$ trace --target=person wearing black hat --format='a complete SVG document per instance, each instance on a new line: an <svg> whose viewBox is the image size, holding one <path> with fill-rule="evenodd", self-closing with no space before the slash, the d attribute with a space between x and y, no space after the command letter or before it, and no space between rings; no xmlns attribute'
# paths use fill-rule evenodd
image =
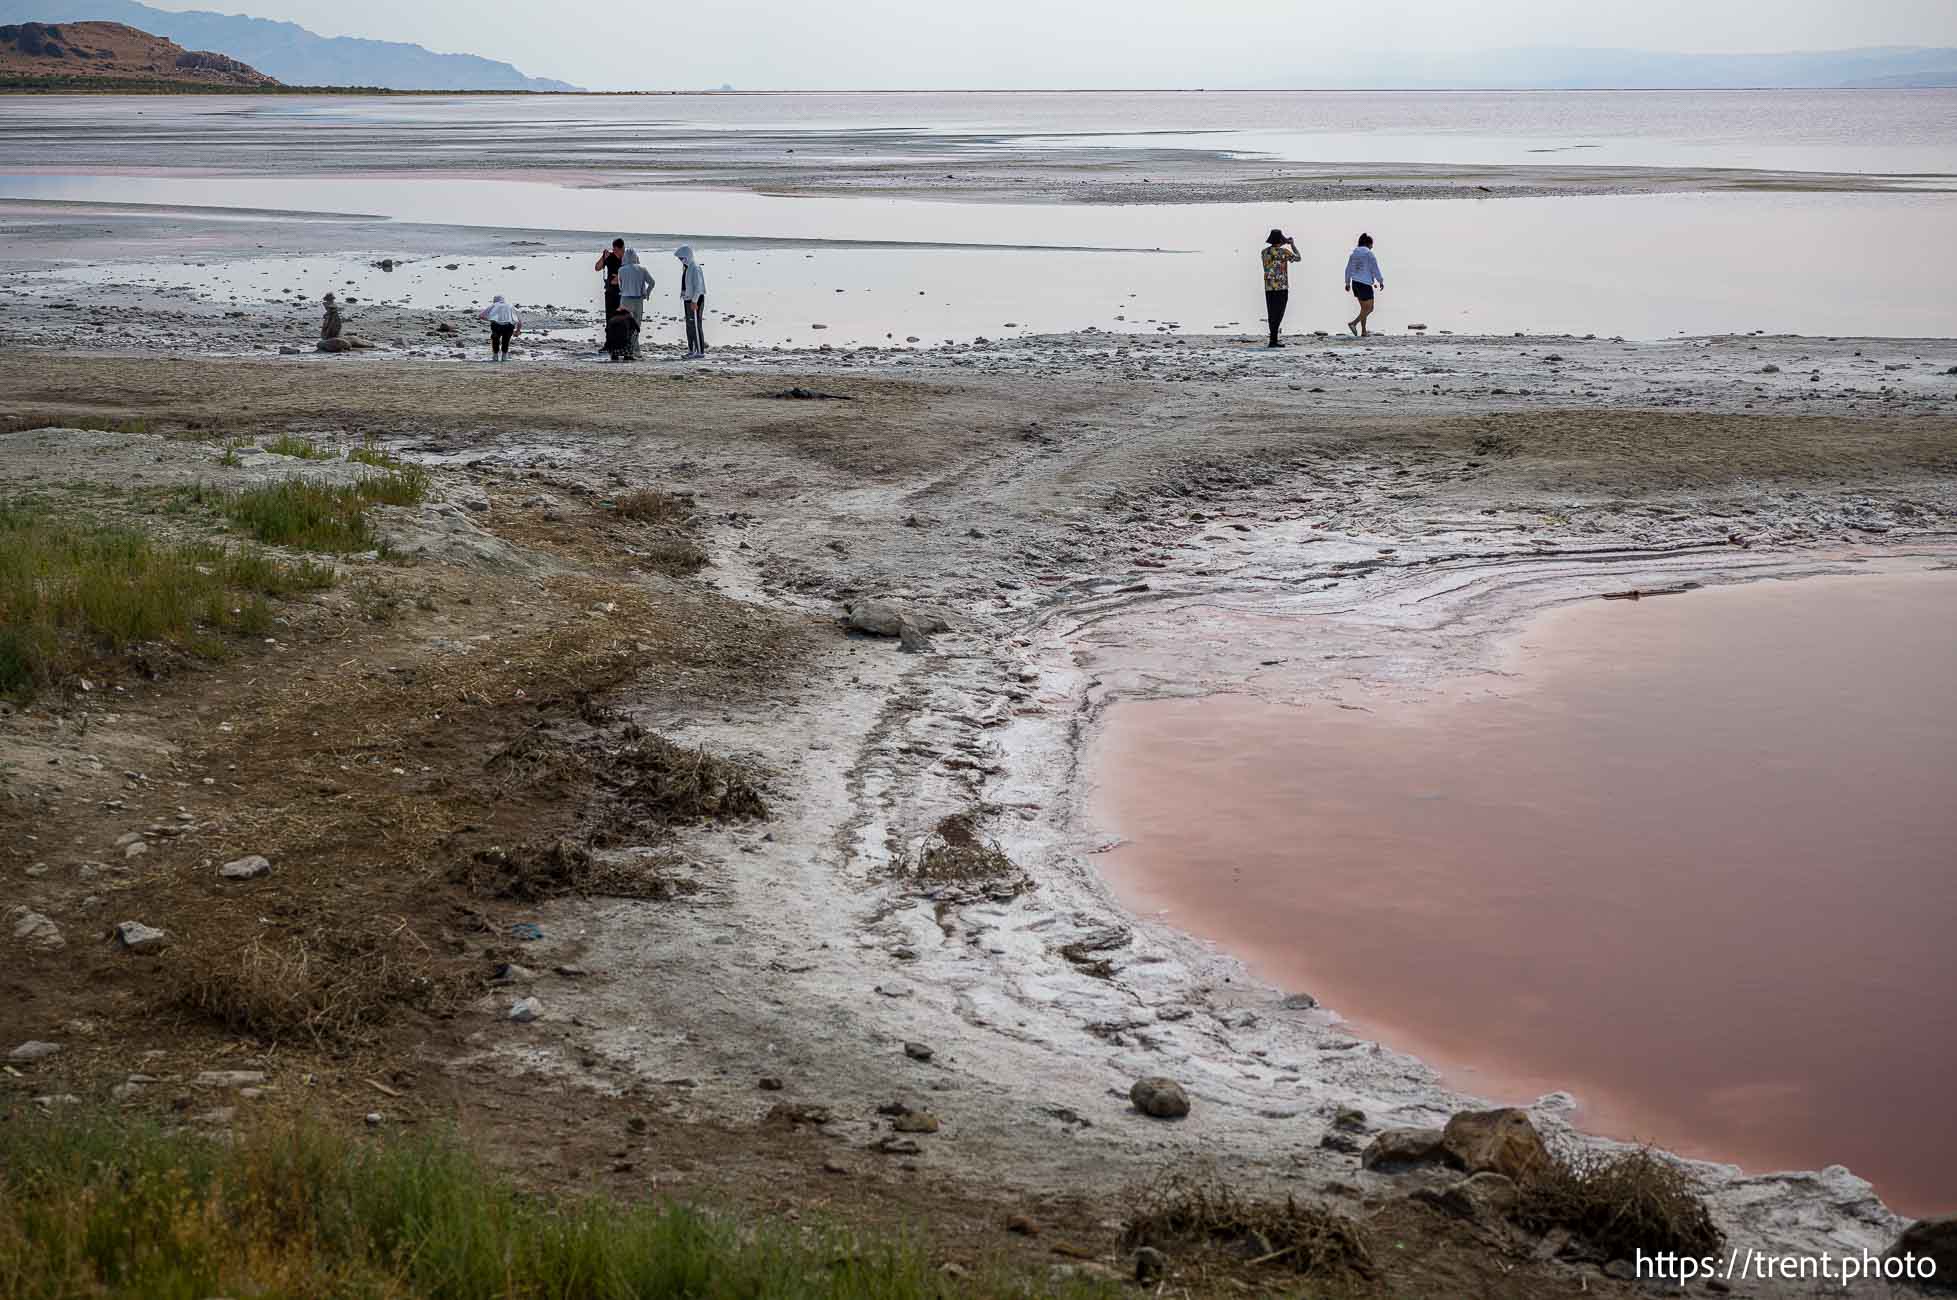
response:
<svg viewBox="0 0 1957 1300"><path fill-rule="evenodd" d="M1295 241L1277 228L1269 233L1266 246L1262 251L1263 275L1269 325L1269 348L1283 347L1280 339L1280 328L1288 303L1288 266L1301 260Z"/></svg>

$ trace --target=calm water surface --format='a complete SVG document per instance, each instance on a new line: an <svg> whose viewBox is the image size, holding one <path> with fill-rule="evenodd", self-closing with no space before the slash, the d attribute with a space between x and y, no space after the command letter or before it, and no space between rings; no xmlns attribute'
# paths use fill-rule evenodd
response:
<svg viewBox="0 0 1957 1300"><path fill-rule="evenodd" d="M1567 1088L1582 1101L1586 1126L1764 1170L1846 1163L1906 1213L1957 1210L1957 1130L1947 1119L1957 1060L1957 572L1754 583L1641 602L1587 602L1540 617L1513 650L1514 685L1359 713L1333 707L1283 708L1241 697L1117 704L1098 753L1100 821L1133 841L1101 859L1128 902L1238 953L1272 984L1309 990L1362 1027L1439 1065L1463 1089L1512 1102Z"/></svg>

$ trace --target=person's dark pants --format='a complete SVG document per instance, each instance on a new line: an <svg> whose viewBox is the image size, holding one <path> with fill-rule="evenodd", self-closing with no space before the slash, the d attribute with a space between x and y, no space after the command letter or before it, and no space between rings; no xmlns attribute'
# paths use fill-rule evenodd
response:
<svg viewBox="0 0 1957 1300"><path fill-rule="evenodd" d="M515 329L514 323L506 324L491 322L492 357L507 357L510 345Z"/></svg>
<svg viewBox="0 0 1957 1300"><path fill-rule="evenodd" d="M683 303L687 336L688 352L704 353L707 347L704 334L704 297L696 301Z"/></svg>
<svg viewBox="0 0 1957 1300"><path fill-rule="evenodd" d="M621 305L621 288L615 283L606 285L604 293L605 301L605 316L607 320L618 311Z"/></svg>
<svg viewBox="0 0 1957 1300"><path fill-rule="evenodd" d="M1269 325L1270 343L1278 344L1281 326L1288 304L1288 290L1267 290L1265 292Z"/></svg>

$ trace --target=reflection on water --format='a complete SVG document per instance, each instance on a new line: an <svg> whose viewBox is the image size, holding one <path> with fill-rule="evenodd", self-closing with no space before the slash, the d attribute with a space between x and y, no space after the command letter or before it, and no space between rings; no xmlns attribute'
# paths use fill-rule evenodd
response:
<svg viewBox="0 0 1957 1300"><path fill-rule="evenodd" d="M1279 986L1308 989L1373 1032L1444 1067L1464 1089L1514 1102L1566 1087L1583 1101L1587 1126L1761 1169L1847 1164L1907 1213L1957 1209L1957 1130L1947 1122L1949 1082L1957 1068L1957 808L1957 572L1753 584L1637 603L1589 602L1541 617L1515 650L1516 685L1495 696L1383 705L1376 713L1272 707L1244 697L1126 703L1112 709L1099 756L1099 819L1134 842L1101 860L1130 904L1221 943Z"/></svg>
<svg viewBox="0 0 1957 1300"><path fill-rule="evenodd" d="M1295 234L1308 260L1295 270L1290 322L1296 331L1338 330L1351 309L1338 284L1346 254L1361 228L1375 234L1388 285L1374 322L1388 331L1413 322L1464 333L1590 333L1643 338L1746 331L1932 337L1957 335L1957 245L1946 238L1957 198L1941 195L1681 195L1440 202L1073 206L786 197L733 192L572 188L539 182L437 178L0 176L0 197L373 214L404 221L528 231L616 231L657 249L685 240L750 276L719 309L792 323L796 340L804 323L830 323L835 343L1086 328L1254 330L1263 310L1255 253L1262 234L1277 225ZM716 243L888 241L893 248L847 260L829 284L784 272L788 259L738 255ZM856 313L833 292L856 287L922 301ZM1871 275L1868 250L1909 250L1909 276ZM575 301L576 258L569 259L559 287L538 291L541 301ZM953 257L942 245L990 246ZM1042 246L1103 251L1028 254Z"/></svg>

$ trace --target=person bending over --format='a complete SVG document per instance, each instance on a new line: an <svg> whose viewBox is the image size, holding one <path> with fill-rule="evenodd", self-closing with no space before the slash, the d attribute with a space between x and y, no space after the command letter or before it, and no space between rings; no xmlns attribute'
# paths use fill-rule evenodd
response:
<svg viewBox="0 0 1957 1300"><path fill-rule="evenodd" d="M494 297L493 302L479 313L479 319L489 323L493 361L507 361L511 340L521 329L521 317L503 295L499 294Z"/></svg>

